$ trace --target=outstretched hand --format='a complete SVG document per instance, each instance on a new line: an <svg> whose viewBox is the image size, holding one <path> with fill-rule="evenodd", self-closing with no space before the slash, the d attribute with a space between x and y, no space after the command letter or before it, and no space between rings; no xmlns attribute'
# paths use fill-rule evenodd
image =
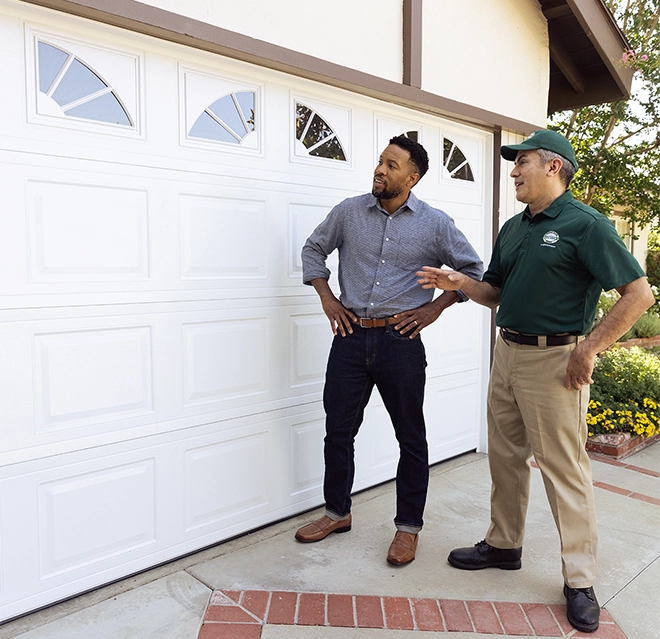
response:
<svg viewBox="0 0 660 639"><path fill-rule="evenodd" d="M419 270L416 274L419 279L416 281L425 289L436 288L447 291L454 291L461 288L461 283L466 276L459 272L453 270L424 266L420 272Z"/></svg>

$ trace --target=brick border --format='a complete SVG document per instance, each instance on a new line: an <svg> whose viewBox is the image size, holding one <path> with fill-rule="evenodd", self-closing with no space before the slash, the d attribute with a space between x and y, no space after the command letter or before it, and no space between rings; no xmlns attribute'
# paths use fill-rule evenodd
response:
<svg viewBox="0 0 660 639"><path fill-rule="evenodd" d="M263 627L268 625L344 627L437 632L445 633L458 632L525 637L539 636L602 639L626 639L626 636L606 610L602 610L599 630L591 634L580 633L571 627L565 617L566 609L564 605L553 604L479 601L421 598L252 590L214 590L197 639L260 639Z"/></svg>

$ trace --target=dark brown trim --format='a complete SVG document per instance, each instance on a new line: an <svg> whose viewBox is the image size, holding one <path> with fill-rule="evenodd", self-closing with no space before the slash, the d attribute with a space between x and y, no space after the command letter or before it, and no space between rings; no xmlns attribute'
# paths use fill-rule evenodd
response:
<svg viewBox="0 0 660 639"><path fill-rule="evenodd" d="M422 7L423 0L403 0L403 84L417 88L421 88L422 84L422 43L423 31L422 27L423 5Z"/></svg>
<svg viewBox="0 0 660 639"><path fill-rule="evenodd" d="M592 0L566 0L569 6L608 69L612 77L623 94L629 95L633 72L621 63L621 55L629 46L628 42L602 1L596 2Z"/></svg>
<svg viewBox="0 0 660 639"><path fill-rule="evenodd" d="M500 127L523 133L529 133L536 129L545 127L545 123L530 123L496 113L376 76L279 46L132 0L30 0L21 1L48 8L221 55L319 82L328 85L432 114L475 125L489 130Z"/></svg>
<svg viewBox="0 0 660 639"><path fill-rule="evenodd" d="M502 145L502 138L501 129L496 128L493 134L493 163L492 186L493 191L492 196L492 218L491 241L491 246L494 246L499 231L500 223L500 214L501 182L502 160L500 153L500 149ZM497 327L495 323L496 309L493 309L491 313L490 338L491 338L490 345L491 365L495 344Z"/></svg>

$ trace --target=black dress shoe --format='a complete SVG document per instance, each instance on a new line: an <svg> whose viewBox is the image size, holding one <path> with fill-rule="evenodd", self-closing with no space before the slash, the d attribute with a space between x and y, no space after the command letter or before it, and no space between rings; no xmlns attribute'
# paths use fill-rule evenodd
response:
<svg viewBox="0 0 660 639"><path fill-rule="evenodd" d="M600 608L594 592L593 587L585 588L571 588L564 584L564 595L566 599L567 611L567 618L570 624L579 631L588 633L595 632L599 626L599 622Z"/></svg>
<svg viewBox="0 0 660 639"><path fill-rule="evenodd" d="M448 562L454 567L465 570L478 570L493 567L497 567L504 570L517 570L521 568L521 563L522 547L511 549L501 549L490 546L484 539L473 547L456 549L452 550L448 557Z"/></svg>

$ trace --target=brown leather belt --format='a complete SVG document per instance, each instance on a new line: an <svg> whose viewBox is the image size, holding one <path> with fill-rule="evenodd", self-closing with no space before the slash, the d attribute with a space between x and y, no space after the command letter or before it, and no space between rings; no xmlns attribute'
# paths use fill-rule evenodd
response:
<svg viewBox="0 0 660 639"><path fill-rule="evenodd" d="M388 325L392 325L397 323L399 321L393 317L387 318L359 318L356 323L362 328L369 328L384 327Z"/></svg>
<svg viewBox="0 0 660 639"><path fill-rule="evenodd" d="M510 332L505 329L500 329L500 333L503 339L507 341L517 343L517 344L539 346L539 338L544 336L528 335L524 335ZM565 345L573 343L577 343L579 340L579 335L549 335L545 337L547 347L548 346L556 346Z"/></svg>

